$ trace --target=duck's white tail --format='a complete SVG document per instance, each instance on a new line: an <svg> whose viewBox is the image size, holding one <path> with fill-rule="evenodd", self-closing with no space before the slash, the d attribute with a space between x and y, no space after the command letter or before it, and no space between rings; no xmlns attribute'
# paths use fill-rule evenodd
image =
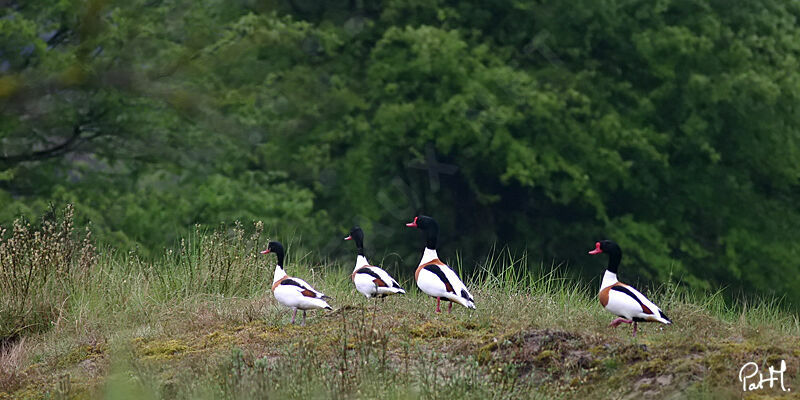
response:
<svg viewBox="0 0 800 400"><path fill-rule="evenodd" d="M467 308L475 310L476 308L474 304L474 300L473 300L470 295L470 299L465 298L460 296L453 296L448 298L451 299L449 300L456 302L461 305Z"/></svg>
<svg viewBox="0 0 800 400"><path fill-rule="evenodd" d="M382 289L390 292L396 294L406 294L406 292L404 289L400 288L393 287L390 287L386 288L382 288Z"/></svg>
<svg viewBox="0 0 800 400"><path fill-rule="evenodd" d="M332 310L332 307L326 301L321 298L320 299L316 299L317 306L320 308L331 310Z"/></svg>
<svg viewBox="0 0 800 400"><path fill-rule="evenodd" d="M672 321L667 317L665 313L659 309L658 312L659 316L658 314L657 320L662 323L668 325L672 324Z"/></svg>

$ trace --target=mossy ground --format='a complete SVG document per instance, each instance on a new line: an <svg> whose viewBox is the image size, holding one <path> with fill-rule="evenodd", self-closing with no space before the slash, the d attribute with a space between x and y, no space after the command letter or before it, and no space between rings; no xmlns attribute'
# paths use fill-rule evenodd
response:
<svg viewBox="0 0 800 400"><path fill-rule="evenodd" d="M486 278L472 283L478 307L474 312L455 305L452 312L434 313L434 302L406 282L409 294L375 302L366 300L349 286L347 269L333 269L315 276L316 286L333 297L334 311L309 312L306 326L289 324L290 312L278 305L267 291L251 297L200 295L154 301L145 308L119 311L112 319L98 311L17 343L18 362L2 370L0 399L91 398L247 398L259 397L294 398L704 398L794 398L800 397L800 330L796 315L771 306L739 311L721 308L714 300L699 305L697 300L663 291L650 294L675 318L673 327L641 323L639 337L631 338L629 326L607 328L612 316L601 309L592 292L566 283L508 287ZM786 393L775 388L743 393L737 375L742 364L754 360L763 370L786 360L785 385L794 390Z"/></svg>

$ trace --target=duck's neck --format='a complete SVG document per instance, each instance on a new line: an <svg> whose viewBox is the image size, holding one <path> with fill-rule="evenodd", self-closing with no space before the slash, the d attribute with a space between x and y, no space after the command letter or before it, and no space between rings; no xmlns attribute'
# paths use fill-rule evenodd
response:
<svg viewBox="0 0 800 400"><path fill-rule="evenodd" d="M361 236L362 235L357 235L354 239L356 243L358 253L356 253L360 256L365 256L365 254L363 244L363 240Z"/></svg>
<svg viewBox="0 0 800 400"><path fill-rule="evenodd" d="M281 279L286 276L287 276L286 272L284 271L280 264L278 264L275 269L273 281L273 284Z"/></svg>
<svg viewBox="0 0 800 400"><path fill-rule="evenodd" d="M356 263L355 266L354 271L365 266L368 266L369 264L366 258L363 254L360 253L357 257Z"/></svg>
<svg viewBox="0 0 800 400"><path fill-rule="evenodd" d="M423 253L422 258L419 265L421 265L431 261L435 259L438 259L438 255L436 250L428 247L426 247Z"/></svg>
<svg viewBox="0 0 800 400"><path fill-rule="evenodd" d="M621 261L621 252L619 251L612 251L614 252L609 252L609 263L607 268L607 272L608 271L616 275L618 271L618 267Z"/></svg>
<svg viewBox="0 0 800 400"><path fill-rule="evenodd" d="M277 260L277 267L282 269L281 265L282 266L284 262L284 255L285 257L284 251L282 246L281 246L273 252L276 254Z"/></svg>
<svg viewBox="0 0 800 400"><path fill-rule="evenodd" d="M603 278L601 284L601 290L607 287L615 284L618 282L617 275L616 273L609 270L606 270L603 276Z"/></svg>
<svg viewBox="0 0 800 400"><path fill-rule="evenodd" d="M429 249L434 250L437 248L438 234L438 226L434 223L429 227L425 230L426 244L426 250Z"/></svg>
<svg viewBox="0 0 800 400"><path fill-rule="evenodd" d="M617 273L618 269L621 259L621 252L617 249L609 252L609 261L608 266L604 274L603 279L601 285L601 290L606 287L610 286L618 282Z"/></svg>

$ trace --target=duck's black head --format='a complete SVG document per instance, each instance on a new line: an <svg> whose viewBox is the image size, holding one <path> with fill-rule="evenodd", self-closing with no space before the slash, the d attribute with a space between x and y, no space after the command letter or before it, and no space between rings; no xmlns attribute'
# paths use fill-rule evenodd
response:
<svg viewBox="0 0 800 400"><path fill-rule="evenodd" d="M609 240L603 240L596 243L595 249L588 253L593 255L598 254L605 253L609 255L609 263L607 268L610 272L617 273L617 268L620 262L622 254L621 248L613 241Z"/></svg>
<svg viewBox="0 0 800 400"><path fill-rule="evenodd" d="M275 253L277 257L279 266L283 267L283 263L285 252L283 245L280 242L274 241L269 242L266 250L261 251L261 254Z"/></svg>
<svg viewBox="0 0 800 400"><path fill-rule="evenodd" d="M415 220L410 223L406 224L406 226L411 227L415 227L421 230L425 233L426 237L426 247L435 251L437 243L439 229L438 224L434 219L428 216L421 215L414 218Z"/></svg>
<svg viewBox="0 0 800 400"><path fill-rule="evenodd" d="M357 247L359 255L364 255L363 242L364 234L362 230L359 226L354 226L351 230L349 236L343 240L353 240Z"/></svg>

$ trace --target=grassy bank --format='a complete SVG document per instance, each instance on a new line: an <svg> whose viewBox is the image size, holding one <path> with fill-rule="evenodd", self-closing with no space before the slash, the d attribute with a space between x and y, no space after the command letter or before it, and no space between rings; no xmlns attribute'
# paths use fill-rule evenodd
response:
<svg viewBox="0 0 800 400"><path fill-rule="evenodd" d="M742 398L737 374L744 363L755 360L764 369L785 359L788 367L785 383L793 392L770 389L752 392L754 396L797 395L800 391L800 323L796 315L784 311L772 300L728 307L719 295L690 295L672 283L647 294L675 320L674 326L642 325L638 339L630 336L630 327L607 328L611 318L596 301L596 289L563 278L558 267L529 267L526 262L503 254L492 256L465 280L472 289L478 309L472 312L455 305L452 313L434 314L434 300L419 293L410 277L417 260L404 260L406 271L395 271L409 294L375 302L366 300L354 290L349 279L352 265L310 263L290 243L287 273L302 277L333 298L333 312L310 312L307 326L288 325L290 313L275 302L269 291L275 258L256 254L266 241L259 225L246 231L238 226L217 233L199 231L156 261L142 260L134 254L117 254L107 249L82 256L79 250L52 266L80 266L80 280L62 278L37 291L36 299L16 302L31 305L25 320L36 324L7 335L0 358L0 398L252 398L270 396L277 398L607 398L663 397ZM86 242L73 239L70 245L83 250ZM24 251L51 251L45 246ZM33 275L49 272L30 270Z"/></svg>

